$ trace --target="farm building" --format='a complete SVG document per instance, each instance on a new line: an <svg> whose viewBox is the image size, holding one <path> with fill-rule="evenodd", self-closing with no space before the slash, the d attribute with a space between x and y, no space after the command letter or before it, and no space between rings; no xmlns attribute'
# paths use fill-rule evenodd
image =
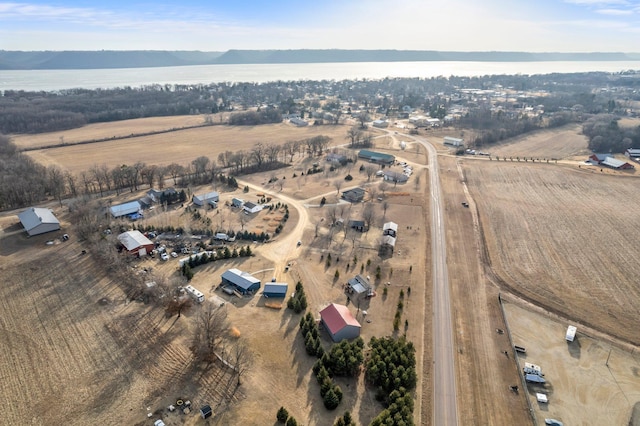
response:
<svg viewBox="0 0 640 426"><path fill-rule="evenodd" d="M132 231L128 231L121 234L117 237L118 240L130 254L138 255L140 257L144 256L150 253L154 248L154 243L151 241L138 230L134 230Z"/></svg>
<svg viewBox="0 0 640 426"><path fill-rule="evenodd" d="M61 229L60 228L60 223L51 210L46 208L40 208L32 207L20 213L18 217L22 225L30 236L37 235Z"/></svg>
<svg viewBox="0 0 640 426"><path fill-rule="evenodd" d="M111 215L115 218L132 215L139 214L142 209L141 204L137 201L130 202L113 206L110 207L110 211Z"/></svg>
<svg viewBox="0 0 640 426"><path fill-rule="evenodd" d="M250 202L246 202L245 204L244 202L243 210L246 212L251 214L256 213L262 210L263 206L262 205L258 205L254 203Z"/></svg>
<svg viewBox="0 0 640 426"><path fill-rule="evenodd" d="M219 193L215 191L200 195L193 195L192 197L192 201L195 205L199 206L203 206L206 204L211 204L211 202L216 203L219 201Z"/></svg>
<svg viewBox="0 0 640 426"><path fill-rule="evenodd" d="M633 165L627 162L613 158L614 157L607 157L607 158L600 162L600 165L608 167L613 169L620 170L631 170L635 168Z"/></svg>
<svg viewBox="0 0 640 426"><path fill-rule="evenodd" d="M237 198L232 198L232 206L235 207L241 208L244 204L244 200Z"/></svg>
<svg viewBox="0 0 640 426"><path fill-rule="evenodd" d="M251 294L259 290L261 284L260 280L247 273L234 268L232 268L224 272L221 277L222 279L222 284L232 286L234 289L242 294Z"/></svg>
<svg viewBox="0 0 640 426"><path fill-rule="evenodd" d="M365 190L361 188L353 188L342 193L342 198L350 202L354 203L358 202L362 202L364 198Z"/></svg>
<svg viewBox="0 0 640 426"><path fill-rule="evenodd" d="M568 342L572 342L574 341L577 329L575 326L569 325L566 332L565 338Z"/></svg>
<svg viewBox="0 0 640 426"><path fill-rule="evenodd" d="M388 256L392 256L395 248L396 242L396 237L389 235L382 235L380 242L380 255L384 257Z"/></svg>
<svg viewBox="0 0 640 426"><path fill-rule="evenodd" d="M347 157L344 155L336 153L329 153L328 155L327 153L326 161L331 163L335 163L346 164L347 162Z"/></svg>
<svg viewBox="0 0 640 426"><path fill-rule="evenodd" d="M389 124L389 122L385 120L383 120L377 119L379 120L374 120L372 123L373 127L380 128L387 128Z"/></svg>
<svg viewBox="0 0 640 426"><path fill-rule="evenodd" d="M302 119L298 117L294 117L289 120L290 123L296 125L294 126L301 127L308 126L309 123L303 119Z"/></svg>
<svg viewBox="0 0 640 426"><path fill-rule="evenodd" d="M265 298L285 298L288 290L288 283L284 283L268 282L264 286L263 294Z"/></svg>
<svg viewBox="0 0 640 426"><path fill-rule="evenodd" d="M463 139L447 136L445 136L443 141L444 145L447 145L456 147L463 146Z"/></svg>
<svg viewBox="0 0 640 426"><path fill-rule="evenodd" d="M339 342L345 339L350 339L357 338L360 334L361 325L353 316L346 306L333 303L320 311L321 323L322 323L334 342Z"/></svg>
<svg viewBox="0 0 640 426"><path fill-rule="evenodd" d="M388 181L396 183L405 183L407 182L409 177L405 174L394 171L389 170L385 170L384 172L383 170L383 180Z"/></svg>
<svg viewBox="0 0 640 426"><path fill-rule="evenodd" d="M387 235L391 236L395 238L397 236L397 232L398 226L396 223L392 222L387 222L383 224L383 235Z"/></svg>
<svg viewBox="0 0 640 426"><path fill-rule="evenodd" d="M364 220L349 220L348 225L351 228L356 230L360 232L366 232L368 229Z"/></svg>
<svg viewBox="0 0 640 426"><path fill-rule="evenodd" d="M138 201L140 204L142 209L149 209L154 203L153 199L149 196L148 195L140 198Z"/></svg>
<svg viewBox="0 0 640 426"><path fill-rule="evenodd" d="M354 294L358 296L358 297L363 296L370 296L372 293L372 289L370 284L368 280L364 277L360 275L357 275L349 280L348 279L347 286L348 286L347 290L350 294Z"/></svg>
<svg viewBox="0 0 640 426"><path fill-rule="evenodd" d="M630 148L625 151L625 156L629 158L640 158L640 149Z"/></svg>
<svg viewBox="0 0 640 426"><path fill-rule="evenodd" d="M599 164L606 159L612 157L611 154L593 153L595 154L590 155L588 159L588 161L592 163L593 164L597 165Z"/></svg>
<svg viewBox="0 0 640 426"><path fill-rule="evenodd" d="M390 165L394 163L395 159L393 155L366 150L359 150L358 157L373 163L383 164Z"/></svg>

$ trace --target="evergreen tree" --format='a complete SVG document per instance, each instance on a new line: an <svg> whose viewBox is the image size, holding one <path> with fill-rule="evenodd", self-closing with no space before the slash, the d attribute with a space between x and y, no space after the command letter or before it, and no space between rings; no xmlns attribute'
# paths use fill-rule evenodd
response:
<svg viewBox="0 0 640 426"><path fill-rule="evenodd" d="M277 413L277 421L280 423L286 423L287 419L289 418L289 414L287 410L283 407L280 407L280 408Z"/></svg>

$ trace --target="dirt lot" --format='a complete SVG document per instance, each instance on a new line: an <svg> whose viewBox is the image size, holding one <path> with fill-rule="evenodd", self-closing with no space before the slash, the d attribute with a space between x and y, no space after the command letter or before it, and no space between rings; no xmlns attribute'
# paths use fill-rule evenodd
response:
<svg viewBox="0 0 640 426"><path fill-rule="evenodd" d="M536 425L543 425L545 418L554 418L567 424L578 425L625 425L630 424L631 413L634 405L640 402L640 359L637 352L630 348L613 345L608 341L590 336L590 331L579 328L574 341L570 343L564 340L566 329L570 322L560 320L554 316L530 310L516 303L505 303L505 309L514 342L526 348L526 353L518 356L519 371L528 362L541 366L547 381L544 385L527 385L526 391L521 391L530 401L537 419ZM548 404L536 402L535 392L547 393L549 400Z"/></svg>

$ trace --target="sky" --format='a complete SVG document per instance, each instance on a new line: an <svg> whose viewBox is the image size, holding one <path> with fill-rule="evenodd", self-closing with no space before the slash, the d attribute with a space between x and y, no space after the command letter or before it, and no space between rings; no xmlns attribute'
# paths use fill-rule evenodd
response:
<svg viewBox="0 0 640 426"><path fill-rule="evenodd" d="M640 52L640 0L318 0L183 0L179 2L116 0L100 2L80 0L43 0L5 2L0 0L0 50L180 50L225 51L231 49L387 49L410 50L566 52Z"/></svg>

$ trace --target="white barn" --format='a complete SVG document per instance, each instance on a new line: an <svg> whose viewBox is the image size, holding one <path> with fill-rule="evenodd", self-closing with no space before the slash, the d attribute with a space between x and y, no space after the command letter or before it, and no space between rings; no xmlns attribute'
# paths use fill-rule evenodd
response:
<svg viewBox="0 0 640 426"><path fill-rule="evenodd" d="M463 139L447 136L445 136L443 141L444 145L448 145L456 147L463 146Z"/></svg>
<svg viewBox="0 0 640 426"><path fill-rule="evenodd" d="M192 200L194 204L199 206L203 206L207 203L212 203L210 202L217 203L219 200L219 193L215 191L200 195L193 195Z"/></svg>
<svg viewBox="0 0 640 426"><path fill-rule="evenodd" d="M46 208L39 208L33 207L22 212L18 215L19 219L29 236L37 235L58 230L60 229L60 223L51 210Z"/></svg>

